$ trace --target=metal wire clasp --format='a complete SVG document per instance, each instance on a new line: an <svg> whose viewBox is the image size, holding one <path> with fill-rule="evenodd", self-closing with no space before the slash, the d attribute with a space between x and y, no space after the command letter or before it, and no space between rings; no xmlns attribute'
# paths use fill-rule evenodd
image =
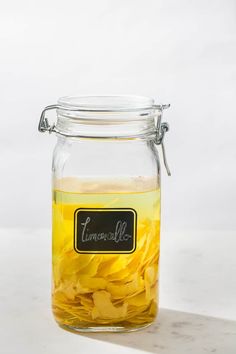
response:
<svg viewBox="0 0 236 354"><path fill-rule="evenodd" d="M48 110L57 109L58 107L58 105L50 105L46 107L45 107L42 112L40 118L38 127L38 131L41 132L48 132L50 133L54 131L55 125L56 124L50 125L48 121L48 120L45 115Z"/></svg>
<svg viewBox="0 0 236 354"><path fill-rule="evenodd" d="M165 149L164 142L165 133L169 131L169 124L166 122L162 122L163 111L164 109L168 109L170 106L170 104L165 104L163 105L155 105L154 107L157 111L156 133L156 136L155 141L156 145L161 145L163 158L164 165L166 169L168 176L171 176L171 173L167 162L166 153Z"/></svg>

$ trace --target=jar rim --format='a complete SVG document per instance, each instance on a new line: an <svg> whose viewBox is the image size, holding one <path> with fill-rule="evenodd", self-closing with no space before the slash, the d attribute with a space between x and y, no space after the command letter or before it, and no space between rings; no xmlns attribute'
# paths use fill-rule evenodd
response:
<svg viewBox="0 0 236 354"><path fill-rule="evenodd" d="M81 96L66 96L59 98L58 103L59 107L58 108L63 110L64 109L74 111L97 112L134 112L142 110L149 110L154 109L154 101L152 98L144 96L126 95L85 95Z"/></svg>

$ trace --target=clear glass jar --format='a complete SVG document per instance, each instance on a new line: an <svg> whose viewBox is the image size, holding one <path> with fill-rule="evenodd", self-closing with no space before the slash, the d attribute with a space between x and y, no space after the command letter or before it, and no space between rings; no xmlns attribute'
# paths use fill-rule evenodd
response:
<svg viewBox="0 0 236 354"><path fill-rule="evenodd" d="M158 307L158 280L160 237L160 168L158 154L155 145L160 137L162 131L157 129L156 123L161 127L160 119L163 106L156 106L151 98L131 96L87 96L59 98L58 105L46 107L42 114L39 127L40 131L54 131L58 138L53 157L53 194L52 207L53 211L52 232L53 236L52 249L53 276L52 285L52 305L55 318L60 326L79 331L127 331L142 328L152 323L157 315ZM57 108L57 124L50 127L45 117L46 109Z"/></svg>

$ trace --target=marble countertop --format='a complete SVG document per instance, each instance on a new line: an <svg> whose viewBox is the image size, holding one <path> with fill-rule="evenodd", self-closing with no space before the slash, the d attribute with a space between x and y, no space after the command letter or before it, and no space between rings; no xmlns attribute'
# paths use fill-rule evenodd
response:
<svg viewBox="0 0 236 354"><path fill-rule="evenodd" d="M1 315L0 338L0 354L61 354L76 353L91 354L95 351L112 354L133 353L151 353L184 354L190 352L194 354L209 353L236 354L236 259L235 255L236 243L236 232L221 232L191 231L168 233L163 231L161 244L160 311L156 324L139 332L111 334L76 334L60 329L53 320L50 309L50 249L51 239L49 230L0 229L1 245L0 270L0 311Z"/></svg>

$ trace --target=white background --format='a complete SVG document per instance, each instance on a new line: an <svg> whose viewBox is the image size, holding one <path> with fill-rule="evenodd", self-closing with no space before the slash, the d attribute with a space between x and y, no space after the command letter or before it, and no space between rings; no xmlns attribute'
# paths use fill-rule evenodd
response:
<svg viewBox="0 0 236 354"><path fill-rule="evenodd" d="M168 178L162 169L163 230L205 229L236 230L235 203L236 192L235 167L236 145L235 141L236 115L235 101L236 85L236 0L180 0L162 0L76 1L44 0L39 1L11 0L2 3L0 14L0 31L1 45L0 66L1 134L0 145L0 166L1 170L0 185L1 204L0 211L0 227L50 227L50 175L52 150L56 139L53 135L39 134L37 128L40 112L44 106L55 103L58 97L73 94L134 94L150 96L163 103L170 102L173 106L164 116L170 122L171 129L166 138L166 146L172 177Z"/></svg>

